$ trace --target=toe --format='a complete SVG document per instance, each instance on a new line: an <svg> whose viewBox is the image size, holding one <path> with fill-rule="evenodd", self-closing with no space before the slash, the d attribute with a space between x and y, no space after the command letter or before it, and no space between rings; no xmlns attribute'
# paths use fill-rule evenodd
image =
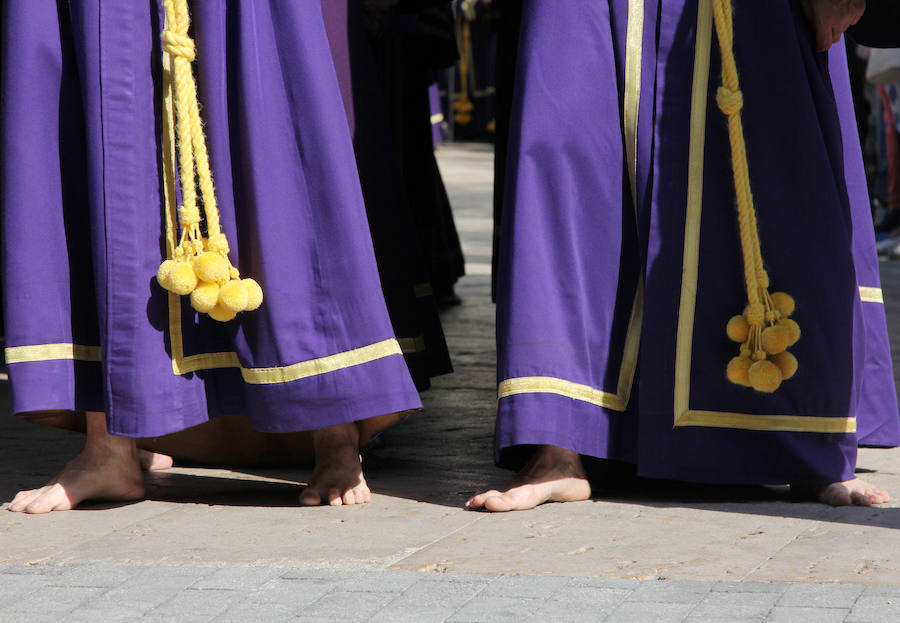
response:
<svg viewBox="0 0 900 623"><path fill-rule="evenodd" d="M825 502L833 506L845 506L853 504L853 499L851 493L844 487L834 487L829 491L825 493L824 500Z"/></svg>
<svg viewBox="0 0 900 623"><path fill-rule="evenodd" d="M334 506L338 506L343 504L340 490L336 488L331 488L328 492L329 505Z"/></svg>
<svg viewBox="0 0 900 623"><path fill-rule="evenodd" d="M301 494L299 500L301 505L308 506L316 506L321 504L322 500L319 492L310 486L307 486Z"/></svg>
<svg viewBox="0 0 900 623"><path fill-rule="evenodd" d="M886 491L877 487L872 487L865 490L864 493L868 498L870 505L877 504L882 504L890 501L890 497Z"/></svg>
<svg viewBox="0 0 900 623"><path fill-rule="evenodd" d="M354 489L349 489L341 496L341 500L343 505L353 505L358 503Z"/></svg>
<svg viewBox="0 0 900 623"><path fill-rule="evenodd" d="M49 503L42 498L39 498L28 505L24 509L25 514L44 514L56 509L55 504Z"/></svg>
<svg viewBox="0 0 900 623"><path fill-rule="evenodd" d="M512 510L516 507L515 502L510 494L495 495L487 497L484 502L483 507L487 510L494 512L504 512Z"/></svg>
<svg viewBox="0 0 900 623"><path fill-rule="evenodd" d="M28 514L42 514L58 510L70 510L76 506L71 502L64 491L55 491L51 489L38 496L25 507L24 512Z"/></svg>
<svg viewBox="0 0 900 623"><path fill-rule="evenodd" d="M849 497L852 504L858 506L871 506L874 502L873 498L868 492L864 491L852 491Z"/></svg>
<svg viewBox="0 0 900 623"><path fill-rule="evenodd" d="M497 490L490 490L488 491L482 492L473 496L465 503L465 507L471 509L483 508L487 497L498 496L502 494Z"/></svg>
<svg viewBox="0 0 900 623"><path fill-rule="evenodd" d="M25 512L25 510L40 494L43 489L22 491L17 494L9 505L8 510L15 512Z"/></svg>

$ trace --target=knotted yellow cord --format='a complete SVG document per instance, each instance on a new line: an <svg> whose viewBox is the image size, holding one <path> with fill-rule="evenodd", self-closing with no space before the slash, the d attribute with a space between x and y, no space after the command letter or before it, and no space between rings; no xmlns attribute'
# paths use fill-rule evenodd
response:
<svg viewBox="0 0 900 623"><path fill-rule="evenodd" d="M182 194L182 205L179 210L180 240L173 257L162 262L157 274L157 280L164 288L179 295L190 295L193 308L219 321L231 321L239 311L253 311L262 303L262 290L254 279L241 279L239 272L228 259L229 248L226 236L222 234L209 160L191 64L195 58L194 41L188 36L190 21L187 0L164 0L166 27L161 36L163 47L173 60L173 74L179 174ZM200 226L202 219L197 200L197 187L199 187L206 224L206 238Z"/></svg>
<svg viewBox="0 0 900 623"><path fill-rule="evenodd" d="M750 185L748 159L741 118L743 102L733 48L733 10L731 0L713 0L713 16L722 59L722 85L717 89L716 99L717 105L727 118L738 217L748 303L742 314L730 318L726 331L729 338L741 344L740 354L732 359L727 366L727 376L730 381L763 392L773 392L797 371L797 359L786 350L800 338L800 329L796 322L789 318L794 309L794 300L784 292L769 293L769 277L763 265L756 214Z"/></svg>

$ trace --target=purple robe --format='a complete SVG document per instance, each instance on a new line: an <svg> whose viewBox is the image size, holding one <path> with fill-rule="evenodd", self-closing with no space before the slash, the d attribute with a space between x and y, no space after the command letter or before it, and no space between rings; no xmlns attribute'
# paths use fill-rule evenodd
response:
<svg viewBox="0 0 900 623"><path fill-rule="evenodd" d="M442 126L444 119L441 102L439 87L436 82L429 87L429 101L431 114L430 118L432 129L432 141L435 146L441 145L444 141Z"/></svg>
<svg viewBox="0 0 900 623"><path fill-rule="evenodd" d="M713 97L722 79L710 0L678 0L545 3L525 0L511 128L498 288L498 368L499 398L496 445L501 462L520 444L553 444L591 456L631 461L642 476L725 483L824 483L852 478L858 444L899 445L900 429L871 225L842 45L816 55L809 26L793 4L779 0L739 0L734 4L735 51L744 99L743 120L763 254L774 290L792 294L803 336L793 348L800 370L771 395L729 383L724 369L739 347L725 336L727 319L743 310L746 300L726 122Z"/></svg>
<svg viewBox="0 0 900 623"><path fill-rule="evenodd" d="M223 324L194 313L184 298L166 293L154 278L169 242L166 224L176 209L164 190L161 96L162 3L57 2L32 0L3 4L2 212L7 353L14 412L67 409L105 411L112 434L139 437L156 436L185 429L216 415L245 415L259 431L278 432L313 429L418 407L420 403L390 326L379 283L348 131L318 2L192 2L192 24L199 52L195 68L221 217L235 266L261 283L266 296L261 308Z"/></svg>
<svg viewBox="0 0 900 623"><path fill-rule="evenodd" d="M406 191L396 148L390 134L389 118L378 81L373 50L366 31L362 5L358 0L321 0L326 29L351 134L383 291L394 330L403 349L406 362L419 390L429 387L431 377L452 372L452 367L416 222Z"/></svg>

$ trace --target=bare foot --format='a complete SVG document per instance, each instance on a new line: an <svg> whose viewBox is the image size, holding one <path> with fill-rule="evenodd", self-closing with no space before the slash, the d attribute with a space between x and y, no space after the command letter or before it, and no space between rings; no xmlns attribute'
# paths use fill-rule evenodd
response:
<svg viewBox="0 0 900 623"><path fill-rule="evenodd" d="M368 503L372 496L363 475L359 450L359 432L355 422L312 431L312 436L315 454L315 468L309 484L300 496L300 505L311 506L327 504L332 506Z"/></svg>
<svg viewBox="0 0 900 623"><path fill-rule="evenodd" d="M173 459L171 456L142 449L138 449L138 455L141 469L145 471L159 471L168 469L173 466Z"/></svg>
<svg viewBox="0 0 900 623"><path fill-rule="evenodd" d="M144 498L145 490L141 466L134 440L110 435L106 431L105 415L90 412L87 416L87 434L85 446L81 453L67 464L59 474L48 484L38 489L21 491L15 497L8 507L9 511L37 514L58 510L70 510L82 501L90 499L117 500L132 500Z"/></svg>
<svg viewBox="0 0 900 623"><path fill-rule="evenodd" d="M891 498L887 491L858 478L854 478L847 481L833 483L821 488L811 488L810 491L818 501L834 506L847 506L851 505L862 506L869 506L889 502Z"/></svg>
<svg viewBox="0 0 900 623"><path fill-rule="evenodd" d="M512 480L504 491L491 490L480 493L469 499L465 505L469 510L481 509L493 511L528 510L546 502L559 502L580 501L589 499L591 491L579 454L573 451L550 445L544 445L539 447L535 454Z"/></svg>

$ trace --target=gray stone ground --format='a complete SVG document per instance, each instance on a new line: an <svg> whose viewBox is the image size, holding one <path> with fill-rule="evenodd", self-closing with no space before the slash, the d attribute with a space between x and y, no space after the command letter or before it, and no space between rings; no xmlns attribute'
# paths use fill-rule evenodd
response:
<svg viewBox="0 0 900 623"><path fill-rule="evenodd" d="M483 146L449 146L438 154L451 192L470 272L457 289L466 303L444 314L445 326L457 369L424 395L426 409L385 435L386 445L366 455L367 475L376 495L370 505L342 508L297 508L296 495L311 469L228 470L180 467L150 476L148 500L124 505L87 504L82 510L31 517L0 511L0 621L211 621L302 620L443 621L811 621L900 621L900 503L873 509L833 508L790 500L783 489L706 487L648 482L616 486L600 483L592 501L542 507L530 512L499 515L467 512L460 507L468 495L484 485L501 485L510 475L492 466L491 451L494 399L493 308L489 300L491 155ZM25 424L12 417L0 417L0 502L8 501L18 489L42 485L80 446L78 435ZM862 450L858 463L865 476L900 495L900 450ZM900 262L882 264L889 322L900 337ZM0 382L0 399L8 402L8 387Z"/></svg>

